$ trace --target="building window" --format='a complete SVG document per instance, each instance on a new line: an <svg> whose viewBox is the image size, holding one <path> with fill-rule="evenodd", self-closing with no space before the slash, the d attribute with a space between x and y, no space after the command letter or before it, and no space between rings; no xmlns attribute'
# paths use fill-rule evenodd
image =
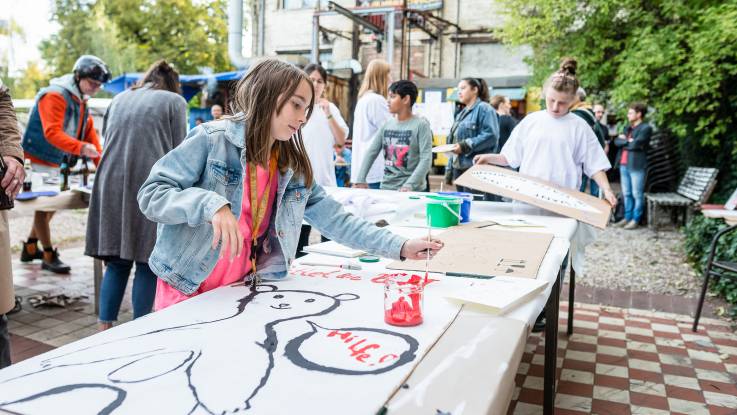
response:
<svg viewBox="0 0 737 415"><path fill-rule="evenodd" d="M283 9L299 9L314 8L316 4L317 4L319 0L283 0Z"/></svg>
<svg viewBox="0 0 737 415"><path fill-rule="evenodd" d="M311 50L277 50L276 53L285 60L299 66L303 65L311 61ZM321 49L319 52L319 61L323 66L331 64L333 61L333 53L332 49Z"/></svg>

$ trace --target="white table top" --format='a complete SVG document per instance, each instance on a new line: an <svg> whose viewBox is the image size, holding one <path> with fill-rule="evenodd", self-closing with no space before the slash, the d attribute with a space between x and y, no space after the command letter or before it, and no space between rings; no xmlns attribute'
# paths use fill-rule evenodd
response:
<svg viewBox="0 0 737 415"><path fill-rule="evenodd" d="M505 315L494 316L467 305L457 319L408 379L409 389L401 389L387 404L390 413L427 413L427 408L463 408L471 413L504 413L514 389L514 377L520 361L526 339L536 319L546 303L577 228L577 221L521 204L473 201L471 211L471 221L503 220L516 217L543 227L519 228L499 227L499 229L527 232L551 232L554 237L538 271L538 278L549 282L547 288L533 300L513 309ZM351 192L396 200L398 210L405 204L418 202L409 200L409 194L404 193L365 189L327 188L329 194L345 194ZM426 228L405 227L390 225L389 230L409 238L426 236ZM316 254L310 254L297 260L296 264L305 261L335 263L346 262L345 258ZM386 272L390 259L382 259L376 263L361 263L362 269L379 273ZM391 223L391 213L369 216L368 220L384 219ZM435 235L442 230L433 229ZM460 382L463 378L472 382Z"/></svg>

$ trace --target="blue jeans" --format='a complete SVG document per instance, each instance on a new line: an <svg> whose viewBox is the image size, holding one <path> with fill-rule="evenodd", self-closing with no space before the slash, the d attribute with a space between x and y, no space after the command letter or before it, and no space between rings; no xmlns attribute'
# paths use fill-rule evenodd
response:
<svg viewBox="0 0 737 415"><path fill-rule="evenodd" d="M105 323L117 321L119 311L131 270L133 266L133 261L116 258L107 262L104 276L101 284L100 295L99 321ZM150 313L153 305L156 289L157 278L146 263L136 262L136 266L132 292L133 314L134 319Z"/></svg>
<svg viewBox="0 0 737 415"><path fill-rule="evenodd" d="M621 183L624 202L624 218L628 221L634 221L639 223L643 213L644 207L644 196L645 174L645 170L631 170L624 166L620 166Z"/></svg>
<svg viewBox="0 0 737 415"><path fill-rule="evenodd" d="M580 188L580 192L584 192L585 193L587 185L590 183L590 194L596 197L599 197L599 192L600 190L598 184L592 179L585 175L582 175L582 183Z"/></svg>
<svg viewBox="0 0 737 415"><path fill-rule="evenodd" d="M375 183L368 183L368 188L371 189L380 189L381 183L382 182L377 182Z"/></svg>

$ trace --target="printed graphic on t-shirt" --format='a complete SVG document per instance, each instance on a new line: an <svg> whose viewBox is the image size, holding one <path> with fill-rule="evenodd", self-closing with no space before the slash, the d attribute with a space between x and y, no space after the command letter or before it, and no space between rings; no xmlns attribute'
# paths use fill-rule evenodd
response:
<svg viewBox="0 0 737 415"><path fill-rule="evenodd" d="M408 163L407 159L407 155L409 151L412 132L411 130L392 130L386 129L384 133L383 141L384 143L385 165L400 168L407 168Z"/></svg>

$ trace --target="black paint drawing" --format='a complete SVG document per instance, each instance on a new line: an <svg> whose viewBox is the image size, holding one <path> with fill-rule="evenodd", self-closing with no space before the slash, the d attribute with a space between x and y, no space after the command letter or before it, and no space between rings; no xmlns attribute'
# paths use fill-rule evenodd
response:
<svg viewBox="0 0 737 415"><path fill-rule="evenodd" d="M516 271L520 271L525 269L527 265L527 260L515 259L500 258L496 265L495 270L504 272L508 274Z"/></svg>
<svg viewBox="0 0 737 415"><path fill-rule="evenodd" d="M334 311L344 302L360 299L358 295L347 293L331 295L315 291L280 289L275 285L261 284L255 291L240 299L233 314L222 318L159 329L94 345L43 360L38 370L4 379L0 371L0 412L21 413L47 413L63 408L75 408L75 413L97 413L102 414L139 413L223 414L247 411L253 408L252 401L266 386L279 358L277 330L281 324L311 317L325 316ZM360 375L380 373L414 361L418 345L414 337L371 328L323 329L310 321L312 330L286 343L286 358L301 368L345 375ZM347 363L358 367L374 364L379 366L365 370L328 370L331 364L325 363L326 355L313 352L319 345L310 345L319 328L324 331L324 342L332 344L342 341L347 355L358 363ZM352 337L383 338L381 344L394 343L394 348L374 357L369 352L378 347L345 346L347 331Z"/></svg>
<svg viewBox="0 0 737 415"><path fill-rule="evenodd" d="M376 329L355 327L334 329L322 327L308 320L313 330L295 338L288 342L285 348L285 356L294 364L305 369L345 375L360 375L385 373L414 360L418 349L418 342L411 336L381 329ZM318 350L329 344L323 341L324 338L334 338L338 341L332 343L338 356L333 365L328 365L320 362L316 355L325 350ZM347 351L342 355L344 361L340 361L341 350Z"/></svg>

